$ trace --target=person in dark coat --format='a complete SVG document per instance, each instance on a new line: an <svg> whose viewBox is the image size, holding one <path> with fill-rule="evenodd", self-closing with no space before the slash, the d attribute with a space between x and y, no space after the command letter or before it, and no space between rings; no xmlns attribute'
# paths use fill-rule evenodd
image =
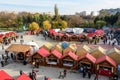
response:
<svg viewBox="0 0 120 80"><path fill-rule="evenodd" d="M10 54L12 61L14 57L13 54L13 53Z"/></svg>
<svg viewBox="0 0 120 80"><path fill-rule="evenodd" d="M113 80L118 80L118 75L115 73L113 77Z"/></svg>
<svg viewBox="0 0 120 80"><path fill-rule="evenodd" d="M48 77L44 76L44 80L47 80L47 78Z"/></svg>
<svg viewBox="0 0 120 80"><path fill-rule="evenodd" d="M4 67L4 63L5 62L1 61L1 67Z"/></svg>
<svg viewBox="0 0 120 80"><path fill-rule="evenodd" d="M64 77L66 77L67 71L65 68L64 73Z"/></svg>
<svg viewBox="0 0 120 80"><path fill-rule="evenodd" d="M33 80L33 77L31 71L29 74L29 77Z"/></svg>
<svg viewBox="0 0 120 80"><path fill-rule="evenodd" d="M24 74L23 73L22 69L21 71L20 69L20 75Z"/></svg>
<svg viewBox="0 0 120 80"><path fill-rule="evenodd" d="M91 72L92 71L88 70L88 77L90 80L91 76Z"/></svg>

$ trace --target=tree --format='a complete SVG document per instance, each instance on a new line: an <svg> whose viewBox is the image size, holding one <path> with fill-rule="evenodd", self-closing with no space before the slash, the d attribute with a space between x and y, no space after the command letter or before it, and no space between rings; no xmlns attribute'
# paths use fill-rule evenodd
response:
<svg viewBox="0 0 120 80"><path fill-rule="evenodd" d="M67 27L67 22L63 20L61 22L61 28L63 29Z"/></svg>
<svg viewBox="0 0 120 80"><path fill-rule="evenodd" d="M34 30L38 30L39 28L39 27L38 23L34 22L33 21L30 25L29 23L29 30L34 31Z"/></svg>
<svg viewBox="0 0 120 80"><path fill-rule="evenodd" d="M51 28L51 25L49 21L47 20L43 22L43 26L44 30L47 30Z"/></svg>
<svg viewBox="0 0 120 80"><path fill-rule="evenodd" d="M54 9L56 20L58 17L58 9L56 3Z"/></svg>
<svg viewBox="0 0 120 80"><path fill-rule="evenodd" d="M98 29L100 29L107 24L105 23L107 22L100 20L96 22L96 25Z"/></svg>

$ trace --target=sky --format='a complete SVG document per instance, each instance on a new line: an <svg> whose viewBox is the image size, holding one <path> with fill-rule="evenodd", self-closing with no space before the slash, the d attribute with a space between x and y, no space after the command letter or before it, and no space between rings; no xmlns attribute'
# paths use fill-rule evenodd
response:
<svg viewBox="0 0 120 80"><path fill-rule="evenodd" d="M33 12L37 12L41 13L46 12L54 13L54 6L56 3L59 11L59 14L63 15L66 14L75 14L76 12L87 11L87 12L94 11L98 11L102 9L107 9L114 8L112 9L116 8L120 8L120 0L1 0L0 3L0 11L15 11L17 12L22 11Z"/></svg>

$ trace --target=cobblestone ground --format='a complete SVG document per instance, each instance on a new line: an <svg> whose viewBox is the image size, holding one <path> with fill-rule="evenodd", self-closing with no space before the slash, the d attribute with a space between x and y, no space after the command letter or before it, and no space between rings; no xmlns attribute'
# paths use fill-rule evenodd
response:
<svg viewBox="0 0 120 80"><path fill-rule="evenodd" d="M46 67L40 66L37 73L37 80L43 80L43 76L46 76L52 78L52 80L94 80L95 75L93 74L91 78L92 79L88 79L86 75L86 78L82 78L82 74L76 72L72 72L68 71L66 78L62 79L58 79L59 73L61 71L63 71L63 69L59 68L50 67ZM9 63L4 67L1 67L0 65L0 69L4 70L13 77L15 78L19 76L19 70L23 70L24 73L29 74L27 73L31 72L33 66L29 64L25 65L21 64L23 63L14 62L10 60L9 59ZM55 41L48 38L47 39L46 41L42 35L37 36L33 35L24 35L24 41L27 42L32 41L32 40L38 44L40 46L42 46L45 42L49 42L55 44L59 42L55 42ZM109 80L109 78L104 76L99 76L99 80ZM0 44L0 57L1 59L1 54L4 54L4 49L3 51ZM16 43L20 43L20 39L18 39ZM6 46L5 45L5 50L8 46L10 45ZM14 43L13 41L12 43ZM99 44L101 44L100 42Z"/></svg>

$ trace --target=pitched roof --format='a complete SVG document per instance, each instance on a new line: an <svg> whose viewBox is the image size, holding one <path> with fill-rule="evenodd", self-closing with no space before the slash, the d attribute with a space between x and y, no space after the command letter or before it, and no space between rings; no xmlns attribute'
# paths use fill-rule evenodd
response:
<svg viewBox="0 0 120 80"><path fill-rule="evenodd" d="M72 52L70 50L68 53L64 54L62 58L67 57L65 56L70 56L72 59L77 60L78 58L79 57Z"/></svg>
<svg viewBox="0 0 120 80"><path fill-rule="evenodd" d="M86 58L90 60L91 62L95 63L96 59L97 58L95 58L91 55L88 53L86 53L86 54L78 58L78 60L82 60L80 59Z"/></svg>
<svg viewBox="0 0 120 80"><path fill-rule="evenodd" d="M55 46L62 50L62 48L61 43L60 43Z"/></svg>
<svg viewBox="0 0 120 80"><path fill-rule="evenodd" d="M23 74L19 76L16 80L33 80L31 78L24 73Z"/></svg>
<svg viewBox="0 0 120 80"><path fill-rule="evenodd" d="M51 53L49 51L44 48L40 48L37 52L39 54L43 57L45 57L49 55Z"/></svg>
<svg viewBox="0 0 120 80"><path fill-rule="evenodd" d="M91 50L87 45L83 45L83 46L77 49L77 51L82 50L80 49L84 49L88 52L91 52Z"/></svg>
<svg viewBox="0 0 120 80"><path fill-rule="evenodd" d="M53 50L52 53L53 55L60 59L62 56L62 55L59 51L55 50Z"/></svg>
<svg viewBox="0 0 120 80"><path fill-rule="evenodd" d="M51 33L55 36L59 33L56 32Z"/></svg>
<svg viewBox="0 0 120 80"><path fill-rule="evenodd" d="M100 46L99 46L92 51L93 52L98 50L104 54L106 54L106 50L104 49Z"/></svg>
<svg viewBox="0 0 120 80"><path fill-rule="evenodd" d="M60 32L57 34L62 37L64 35Z"/></svg>
<svg viewBox="0 0 120 80"><path fill-rule="evenodd" d="M111 49L107 51L107 54L110 54L115 52L116 53L120 54L120 50L118 50L118 49L114 47L114 48Z"/></svg>
<svg viewBox="0 0 120 80"><path fill-rule="evenodd" d="M43 45L45 46L49 49L50 49L54 46L50 43L48 42Z"/></svg>
<svg viewBox="0 0 120 80"><path fill-rule="evenodd" d="M13 78L4 71L2 70L0 70L0 80L15 80Z"/></svg>
<svg viewBox="0 0 120 80"><path fill-rule="evenodd" d="M25 52L29 50L31 46L30 45L20 44L11 44L5 51L20 52Z"/></svg>
<svg viewBox="0 0 120 80"><path fill-rule="evenodd" d="M69 46L72 50L76 51L77 47L75 44L70 44Z"/></svg>
<svg viewBox="0 0 120 80"><path fill-rule="evenodd" d="M96 60L96 64L101 63L99 62L107 61L108 62L115 67L116 67L116 63L113 59L106 55L101 57Z"/></svg>

